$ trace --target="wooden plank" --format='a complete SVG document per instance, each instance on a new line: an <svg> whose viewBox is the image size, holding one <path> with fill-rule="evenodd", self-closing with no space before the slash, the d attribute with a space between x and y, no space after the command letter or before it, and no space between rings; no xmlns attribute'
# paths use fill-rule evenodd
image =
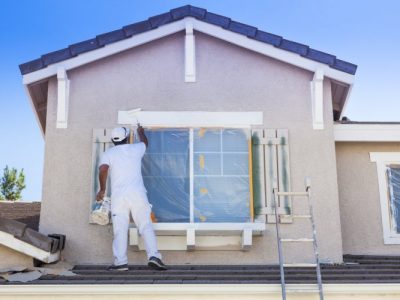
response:
<svg viewBox="0 0 400 300"><path fill-rule="evenodd" d="M288 129L277 129L277 138L279 138L281 142L278 146L277 144L278 170L279 175L278 180L278 184L279 192L290 192L290 170L289 147L289 136ZM287 215L292 215L292 198L289 196L284 196L279 198L279 205L282 210L283 207L283 213ZM284 223L292 222L292 219L287 217L282 217L281 222Z"/></svg>
<svg viewBox="0 0 400 300"><path fill-rule="evenodd" d="M60 250L55 253L51 253L38 248L32 245L14 237L14 236L8 233L0 231L0 244L1 244L16 251L32 257L44 262L47 263L58 261L60 257Z"/></svg>
<svg viewBox="0 0 400 300"><path fill-rule="evenodd" d="M276 145L270 143L265 145L264 155L265 167L265 181L266 195L267 217L267 223L275 223L275 216L273 210L273 196L274 198L273 190L274 186L277 186L278 182L277 152ZM265 138L268 139L268 138L275 139L276 137L276 129L266 129L264 133Z"/></svg>
<svg viewBox="0 0 400 300"><path fill-rule="evenodd" d="M264 129L252 129L252 160L253 164L252 173L252 179L253 183L252 185L253 189L254 209L255 218L264 222L267 220L264 214L266 210L267 205L266 200L265 170L264 155L264 145L260 144L259 140L263 138L264 134Z"/></svg>

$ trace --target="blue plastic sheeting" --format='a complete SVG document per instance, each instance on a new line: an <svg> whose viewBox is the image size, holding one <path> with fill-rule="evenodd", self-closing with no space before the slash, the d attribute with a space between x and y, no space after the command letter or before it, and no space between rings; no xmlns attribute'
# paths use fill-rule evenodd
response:
<svg viewBox="0 0 400 300"><path fill-rule="evenodd" d="M158 222L190 222L190 211L194 210L194 222L250 222L249 152L250 130L234 129L193 129L193 145L190 144L190 129L154 129L146 131L149 145L143 159L142 172L150 203L153 205L153 211ZM193 191L194 207L190 208L190 151L192 146L193 154Z"/></svg>
<svg viewBox="0 0 400 300"><path fill-rule="evenodd" d="M241 129L195 129L194 135L194 222L250 222L250 199L249 176L249 147L250 131Z"/></svg>
<svg viewBox="0 0 400 300"><path fill-rule="evenodd" d="M392 222L392 226L395 232L400 233L400 165L392 165L387 168L388 184L390 199L391 216Z"/></svg>
<svg viewBox="0 0 400 300"><path fill-rule="evenodd" d="M143 159L142 166L142 173L145 185L148 192L149 202L153 205L152 209L155 215L157 222L189 222L190 218L189 195L190 191L189 170L189 130L173 129L175 130L146 130L146 134L149 144Z"/></svg>

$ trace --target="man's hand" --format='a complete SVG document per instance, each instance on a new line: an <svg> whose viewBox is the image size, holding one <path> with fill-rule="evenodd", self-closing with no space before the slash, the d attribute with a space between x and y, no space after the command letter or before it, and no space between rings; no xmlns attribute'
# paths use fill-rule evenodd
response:
<svg viewBox="0 0 400 300"><path fill-rule="evenodd" d="M144 134L144 129L138 122L137 129L138 134Z"/></svg>
<svg viewBox="0 0 400 300"><path fill-rule="evenodd" d="M96 201L99 202L103 200L105 193L105 191L104 190L100 190L97 194L96 197Z"/></svg>
<svg viewBox="0 0 400 300"><path fill-rule="evenodd" d="M148 144L148 141L146 136L144 132L144 128L138 123L137 131L139 138L139 140L145 144L147 148Z"/></svg>

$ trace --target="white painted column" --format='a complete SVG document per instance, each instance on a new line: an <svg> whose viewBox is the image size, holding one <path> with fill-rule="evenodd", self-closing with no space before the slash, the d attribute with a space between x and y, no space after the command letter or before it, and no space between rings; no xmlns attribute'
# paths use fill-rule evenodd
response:
<svg viewBox="0 0 400 300"><path fill-rule="evenodd" d="M188 21L185 25L186 32L185 39L185 82L196 82L196 78L195 57L195 39L193 31L193 26L192 22Z"/></svg>
<svg viewBox="0 0 400 300"><path fill-rule="evenodd" d="M319 69L315 71L313 80L311 83L312 108L313 122L313 129L317 130L321 130L324 129L323 108L323 85L324 73L322 69Z"/></svg>
<svg viewBox="0 0 400 300"><path fill-rule="evenodd" d="M59 67L57 70L58 89L57 100L57 121L56 128L67 128L68 117L69 95L69 82L66 71L64 67Z"/></svg>

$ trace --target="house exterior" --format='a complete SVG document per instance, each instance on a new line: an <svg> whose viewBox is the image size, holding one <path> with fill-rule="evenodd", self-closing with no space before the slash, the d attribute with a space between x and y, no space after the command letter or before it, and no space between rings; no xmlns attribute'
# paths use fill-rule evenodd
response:
<svg viewBox="0 0 400 300"><path fill-rule="evenodd" d="M110 145L109 132L113 127L126 126L134 130L138 121L145 127L150 143L142 169L155 216L154 225L162 254L167 264L227 265L274 264L278 262L273 203L273 188L282 191L305 191L304 178L310 177L320 259L326 263L342 263L344 254L396 255L400 249L397 228L397 165L400 160L399 124L358 123L340 120L353 84L357 66L320 51L192 6L185 6L48 54L20 66L23 82L45 140L45 159L40 231L45 234L57 232L68 236L63 258L74 264L107 264L112 260L110 227L91 224L90 216L97 187L98 158ZM283 196L279 202L282 234L289 237L311 236L310 224L291 217L308 209L304 201ZM129 239L129 264L139 264L146 260L141 239L132 223ZM285 259L289 262L308 262L313 260L312 245L294 245L285 249Z"/></svg>

